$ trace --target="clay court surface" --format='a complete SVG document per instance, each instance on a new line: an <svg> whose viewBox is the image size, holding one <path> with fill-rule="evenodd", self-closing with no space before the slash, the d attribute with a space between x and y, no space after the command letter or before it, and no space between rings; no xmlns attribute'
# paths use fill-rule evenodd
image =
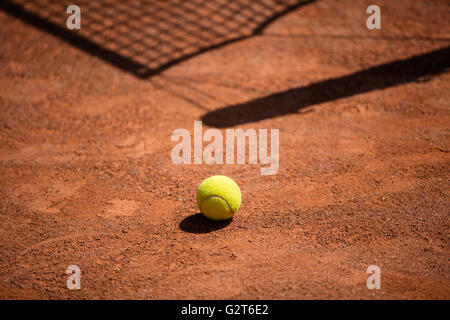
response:
<svg viewBox="0 0 450 320"><path fill-rule="evenodd" d="M63 9L53 11L22 4L47 1L10 1L36 17L33 21L12 7L0 5L0 299L450 299L449 229L450 129L450 4L447 0L355 1L322 0L301 4L271 19L270 9L236 10L220 19L221 13L209 13L211 25L196 30L204 35L201 52L196 52L195 28L189 30L188 21L168 25L150 35L143 25L141 38L125 30L125 42L105 41L89 28L90 17L110 31L109 38L120 34L120 26L156 18L149 12L140 17L112 16L96 8L82 9L82 30L57 32L56 26L68 16ZM194 120L202 120L204 129L280 129L279 171L273 175L260 175L261 165L173 164L171 133L181 127L193 132ZM243 199L240 211L227 223L211 223L198 214L195 191L202 180L214 174L228 175L240 185ZM371 3L381 6L382 30L366 29L367 8ZM381 267L381 290L368 290L366 268L372 264ZM81 290L69 290L66 285L68 265L81 267ZM164 34L182 30L187 32L179 37L180 50L170 51L170 40L145 43ZM244 23L219 33L207 33L225 20L240 21ZM169 6L177 1L155 1Z"/></svg>

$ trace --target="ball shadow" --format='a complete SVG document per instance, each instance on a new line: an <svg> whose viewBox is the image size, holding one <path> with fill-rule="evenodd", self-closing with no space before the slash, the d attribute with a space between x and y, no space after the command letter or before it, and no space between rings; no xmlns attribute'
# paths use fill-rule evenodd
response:
<svg viewBox="0 0 450 320"><path fill-rule="evenodd" d="M223 228L227 226L231 223L232 219L221 221L213 221L206 218L200 213L191 215L185 218L180 222L179 226L181 230L190 233L194 233L198 234L205 233L209 233Z"/></svg>

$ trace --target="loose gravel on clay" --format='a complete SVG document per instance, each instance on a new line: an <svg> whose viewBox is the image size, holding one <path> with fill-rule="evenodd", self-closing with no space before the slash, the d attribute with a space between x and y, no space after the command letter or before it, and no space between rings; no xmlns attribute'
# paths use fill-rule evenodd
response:
<svg viewBox="0 0 450 320"><path fill-rule="evenodd" d="M271 13L252 11L243 18L263 16L269 21L255 32L253 24L246 34L227 32L224 39L212 38L199 53L187 47L185 55L166 56L164 48L152 47L156 60L119 47L113 42L104 52L83 39L95 35L65 31L57 34L55 24L40 23L30 4L48 1L8 1L0 6L0 298L11 299L450 299L449 229L450 127L450 3L446 0L376 1L381 9L381 30L366 29L367 8L374 0L329 0L305 1L269 19ZM203 121L203 130L216 127L224 134L227 129L279 129L279 171L273 175L261 175L262 164L173 164L171 132L182 127L192 133L196 119ZM197 187L203 179L216 174L228 175L240 185L243 199L241 209L230 222L211 223L200 215L195 200ZM76 264L81 270L81 290L67 289L67 266ZM369 290L366 284L369 265L378 265L381 271L381 289ZM99 8L91 8L106 27L114 20ZM67 17L64 10L58 21ZM126 17L130 22L142 20Z"/></svg>

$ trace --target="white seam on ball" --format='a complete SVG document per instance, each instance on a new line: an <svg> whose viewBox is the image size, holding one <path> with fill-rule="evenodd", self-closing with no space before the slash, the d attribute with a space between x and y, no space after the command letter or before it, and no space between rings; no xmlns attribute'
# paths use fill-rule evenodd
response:
<svg viewBox="0 0 450 320"><path fill-rule="evenodd" d="M216 195L210 195L212 196L208 196L204 198L201 202L200 208L201 207L202 207L204 201L211 198L216 197L222 199L227 205L230 211L230 212L234 214L234 212L231 207L227 201L227 200L220 196Z"/></svg>

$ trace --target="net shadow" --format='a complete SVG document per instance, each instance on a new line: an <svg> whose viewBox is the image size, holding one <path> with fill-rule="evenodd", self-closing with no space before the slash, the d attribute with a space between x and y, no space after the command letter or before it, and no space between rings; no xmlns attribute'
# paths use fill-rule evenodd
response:
<svg viewBox="0 0 450 320"><path fill-rule="evenodd" d="M202 0L133 0L129 1L111 0L79 0L75 3L81 8L81 29L72 31L66 28L67 7L74 2L65 0L1 0L0 9L40 29L50 33L140 78L147 78L191 57L236 41L250 37L259 33L274 20L295 9L314 0L212 0L208 1Z"/></svg>
<svg viewBox="0 0 450 320"><path fill-rule="evenodd" d="M206 113L201 119L208 126L221 128L234 126L295 113L307 107L376 90L382 89L415 81L422 81L445 72L450 68L450 47L446 47L423 54L414 56L403 60L399 60L379 65L347 75L340 77L323 80L309 85L280 92L239 104L232 105Z"/></svg>

